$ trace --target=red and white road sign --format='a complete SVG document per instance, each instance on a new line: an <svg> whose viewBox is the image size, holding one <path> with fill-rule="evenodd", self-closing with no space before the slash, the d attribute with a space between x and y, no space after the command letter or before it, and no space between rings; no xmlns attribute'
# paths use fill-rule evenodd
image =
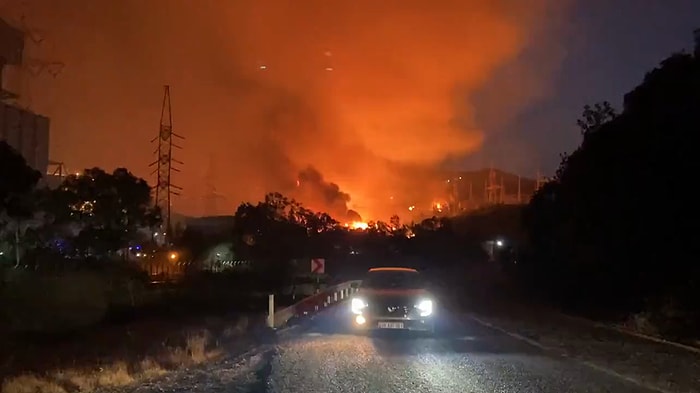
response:
<svg viewBox="0 0 700 393"><path fill-rule="evenodd" d="M321 258L317 258L315 259L311 259L311 273L316 274L324 274L325 270L325 259Z"/></svg>

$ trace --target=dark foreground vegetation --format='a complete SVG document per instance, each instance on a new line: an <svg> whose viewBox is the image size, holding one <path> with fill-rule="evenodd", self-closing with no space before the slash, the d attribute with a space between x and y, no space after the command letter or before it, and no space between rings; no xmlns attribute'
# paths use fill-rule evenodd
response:
<svg viewBox="0 0 700 393"><path fill-rule="evenodd" d="M695 54L676 54L663 61L660 67L648 73L640 85L624 97L624 108L618 115L607 104L587 107L581 120L582 143L573 153L564 155L556 176L537 193L524 212L523 228L526 234L523 263L518 264L517 277L566 309L585 314L617 318L633 315L659 333L674 336L696 335L700 326L700 266L696 263L698 238L697 220L699 207L693 186L699 169L697 136L700 125L700 41Z"/></svg>
<svg viewBox="0 0 700 393"><path fill-rule="evenodd" d="M699 167L697 134L700 129L700 40L694 54L678 53L664 60L659 67L648 73L640 85L624 96L624 107L619 112L606 102L586 107L577 123L581 131L582 142L574 152L563 154L560 166L556 173L516 215L520 216L517 227L501 220L517 236L513 250L504 250L500 257L511 290L518 290L519 298L556 307L565 312L624 325L641 332L696 343L700 328L700 268L696 262L698 238L697 219L699 207L695 197L694 184Z"/></svg>
<svg viewBox="0 0 700 393"><path fill-rule="evenodd" d="M158 244L153 234L160 225L160 213L153 205L150 186L122 168L109 173L97 168L65 178L58 187L47 188L37 172L28 167L21 156L6 143L0 141L0 381L10 388L25 386L32 392L35 385L45 390L90 391L100 386L117 385L159 372L200 362L223 353L223 348L243 344L263 324L268 294L280 290L284 270L267 263L259 263L246 270L215 273L200 269L186 246L194 242L192 249L198 252L196 239L183 233L176 240L179 244Z"/></svg>

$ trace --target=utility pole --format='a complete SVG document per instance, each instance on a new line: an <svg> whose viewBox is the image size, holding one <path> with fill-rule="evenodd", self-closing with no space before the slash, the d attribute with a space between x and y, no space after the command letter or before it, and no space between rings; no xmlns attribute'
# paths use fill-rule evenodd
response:
<svg viewBox="0 0 700 393"><path fill-rule="evenodd" d="M453 214L456 214L460 210L461 206L461 201L459 197L458 182L461 183L462 177L457 174L448 181L451 185L450 192L450 197L451 199L449 207Z"/></svg>
<svg viewBox="0 0 700 393"><path fill-rule="evenodd" d="M181 172L173 164L184 164L173 157L173 148L181 149L181 147L173 142L174 137L183 140L185 138L173 132L172 121L172 112L170 96L170 88L167 84L164 88L163 104L161 109L160 126L159 131L157 136L151 140L151 143L158 143L157 148L154 153L157 155L156 160L148 166L156 166L154 172L157 176L157 180L155 188L155 205L160 208L162 221L161 226L161 231L164 244L170 245L172 233L171 216L171 196L179 196L182 188L171 183L172 172Z"/></svg>
<svg viewBox="0 0 700 393"><path fill-rule="evenodd" d="M505 201L505 195L504 178L502 173L500 179L499 200L499 204L503 204Z"/></svg>

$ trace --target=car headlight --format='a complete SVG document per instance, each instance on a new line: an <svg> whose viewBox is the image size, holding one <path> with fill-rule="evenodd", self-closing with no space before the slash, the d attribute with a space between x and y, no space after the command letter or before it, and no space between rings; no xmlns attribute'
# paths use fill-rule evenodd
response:
<svg viewBox="0 0 700 393"><path fill-rule="evenodd" d="M363 309L367 307L368 305L363 299L357 298L353 298L351 301L351 311L355 314L361 314Z"/></svg>
<svg viewBox="0 0 700 393"><path fill-rule="evenodd" d="M416 307L420 312L420 316L428 316L432 314L433 310L433 304L432 300L426 300L421 300L416 306Z"/></svg>

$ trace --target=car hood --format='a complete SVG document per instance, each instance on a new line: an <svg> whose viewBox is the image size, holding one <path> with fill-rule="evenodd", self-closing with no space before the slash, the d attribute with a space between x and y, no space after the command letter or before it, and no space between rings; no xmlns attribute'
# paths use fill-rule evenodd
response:
<svg viewBox="0 0 700 393"><path fill-rule="evenodd" d="M376 298L416 298L430 295L426 289L370 289L364 288L359 290L357 294L359 297Z"/></svg>

